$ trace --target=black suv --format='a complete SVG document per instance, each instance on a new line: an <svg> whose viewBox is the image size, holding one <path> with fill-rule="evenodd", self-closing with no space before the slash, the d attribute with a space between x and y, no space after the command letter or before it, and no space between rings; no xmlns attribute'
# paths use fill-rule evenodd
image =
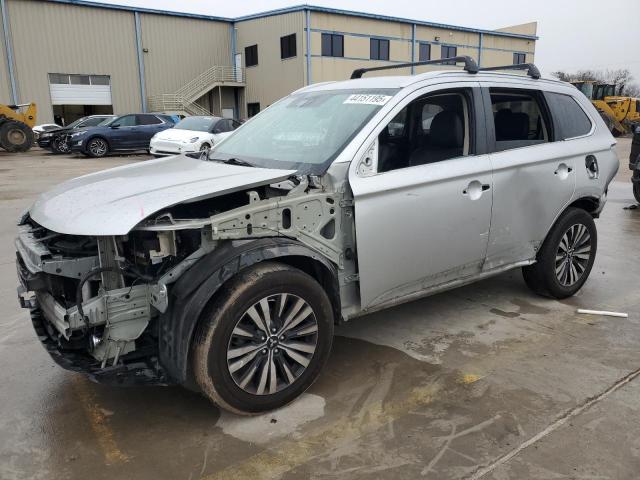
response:
<svg viewBox="0 0 640 480"><path fill-rule="evenodd" d="M633 172L632 180L633 186L633 191L636 201L640 203L640 126L636 126L632 142L631 151L629 161L629 167Z"/></svg>
<svg viewBox="0 0 640 480"><path fill-rule="evenodd" d="M68 143L66 141L67 135L75 131L85 128L97 126L114 118L114 115L92 115L83 117L66 126L51 130L41 133L38 139L38 144L41 148L48 149L57 154L68 153L70 150Z"/></svg>

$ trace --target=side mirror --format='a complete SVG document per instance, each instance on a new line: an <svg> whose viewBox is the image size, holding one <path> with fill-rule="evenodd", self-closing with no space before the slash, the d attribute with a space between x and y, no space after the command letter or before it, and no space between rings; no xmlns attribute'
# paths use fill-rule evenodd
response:
<svg viewBox="0 0 640 480"><path fill-rule="evenodd" d="M120 126L120 124L112 124L111 123L110 128L115 129L119 128Z"/></svg>

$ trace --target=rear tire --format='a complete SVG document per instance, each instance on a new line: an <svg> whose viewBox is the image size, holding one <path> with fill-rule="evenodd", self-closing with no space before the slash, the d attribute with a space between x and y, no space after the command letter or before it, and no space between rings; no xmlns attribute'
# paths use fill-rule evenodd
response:
<svg viewBox="0 0 640 480"><path fill-rule="evenodd" d="M566 298L573 295L580 289L587 279L594 263L597 249L597 232L594 220L589 213L581 209L570 207L560 216L547 236L537 256L537 263L522 268L524 281L535 293L559 299Z"/></svg>
<svg viewBox="0 0 640 480"><path fill-rule="evenodd" d="M316 280L301 270L275 262L264 262L241 272L222 287L201 317L192 346L192 361L195 379L202 391L211 401L232 412L247 415L256 414L284 406L299 396L315 381L329 356L333 335L333 309L327 294Z"/></svg>
<svg viewBox="0 0 640 480"><path fill-rule="evenodd" d="M638 202L640 205L640 178L635 182L633 184L633 194L635 198L636 202Z"/></svg>
<svg viewBox="0 0 640 480"><path fill-rule="evenodd" d="M32 147L34 140L34 134L31 128L23 122L13 121L6 121L0 125L0 146L9 152L24 152L28 150Z"/></svg>
<svg viewBox="0 0 640 480"><path fill-rule="evenodd" d="M97 137L90 139L87 143L85 151L88 156L95 158L101 158L105 156L109 153L109 146L106 140L101 137Z"/></svg>

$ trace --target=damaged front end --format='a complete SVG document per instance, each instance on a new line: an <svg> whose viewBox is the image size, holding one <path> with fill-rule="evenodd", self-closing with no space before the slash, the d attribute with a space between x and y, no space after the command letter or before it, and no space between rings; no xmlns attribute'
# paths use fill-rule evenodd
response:
<svg viewBox="0 0 640 480"><path fill-rule="evenodd" d="M323 261L340 273L340 289L355 269L351 203L346 198L343 185L322 185L320 179L303 176L202 200L181 203L164 208L142 221L125 235L102 236L61 234L45 228L27 215L20 223L16 245L20 304L30 310L33 323L39 338L54 360L64 368L88 374L94 381L111 384L168 384L185 382L184 366L187 362L189 337L197 320L189 319L188 329L176 324L178 315L185 316L182 306L170 305L172 288L181 278L194 289L205 279L201 274L195 281L184 274L205 257L216 254L227 262L226 252L238 247L275 237L292 240L314 252L318 261ZM224 275L230 275L242 262L229 258L235 267L225 267Z"/></svg>

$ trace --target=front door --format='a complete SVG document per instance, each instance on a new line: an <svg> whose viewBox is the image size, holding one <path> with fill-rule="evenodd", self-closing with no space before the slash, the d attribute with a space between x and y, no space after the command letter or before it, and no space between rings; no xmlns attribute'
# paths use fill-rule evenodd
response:
<svg viewBox="0 0 640 480"><path fill-rule="evenodd" d="M476 117L483 114L480 92L475 83L466 83L459 87L414 94L398 105L376 131L377 165L370 174L359 167L363 159L352 162L349 178L354 197L358 265L362 309L368 309L442 285L480 273L485 256L491 217L492 197L492 170L489 158L485 151L483 122L478 122Z"/></svg>
<svg viewBox="0 0 640 480"><path fill-rule="evenodd" d="M136 120L136 115L124 115L111 124L111 131L109 137L110 148L113 150L122 150L131 149L134 136L135 136Z"/></svg>

